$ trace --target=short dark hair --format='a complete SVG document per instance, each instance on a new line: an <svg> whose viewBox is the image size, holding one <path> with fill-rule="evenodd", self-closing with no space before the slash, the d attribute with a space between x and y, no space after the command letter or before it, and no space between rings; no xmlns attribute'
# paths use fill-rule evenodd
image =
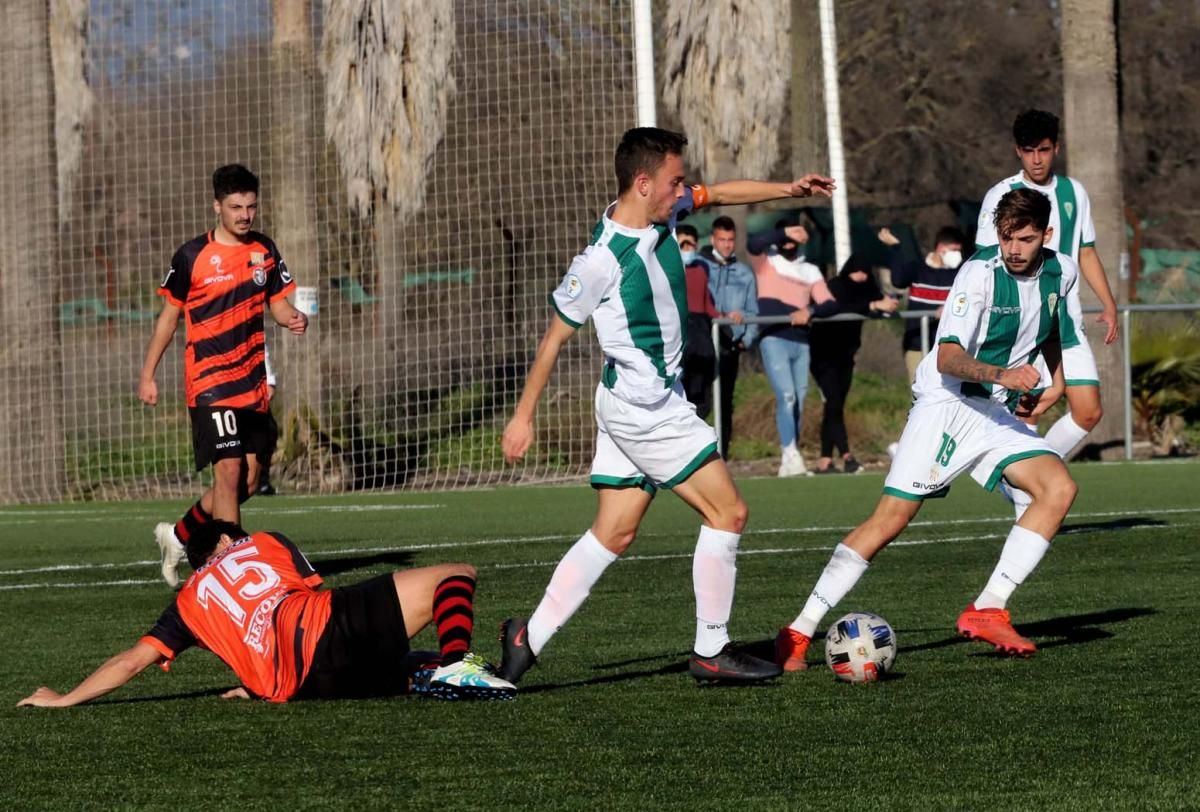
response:
<svg viewBox="0 0 1200 812"><path fill-rule="evenodd" d="M1033 189L1020 188L1009 191L1001 197L994 214L994 223L998 235L1002 237L1031 225L1044 232L1048 226L1051 214L1051 203L1047 196Z"/></svg>
<svg viewBox="0 0 1200 812"><path fill-rule="evenodd" d="M244 166L239 164L230 164L218 168L213 172L212 180L214 199L219 201L230 195L240 193L252 193L257 194L259 190L259 178Z"/></svg>
<svg viewBox="0 0 1200 812"><path fill-rule="evenodd" d="M1048 112L1034 109L1030 109L1018 114L1014 121L1012 130L1015 143L1019 147L1031 147L1035 146L1045 139L1049 139L1053 144L1058 144L1060 123L1058 117Z"/></svg>
<svg viewBox="0 0 1200 812"><path fill-rule="evenodd" d="M736 234L736 225L733 219L725 214L717 218L712 222L711 229L714 231L719 230L735 232Z"/></svg>
<svg viewBox="0 0 1200 812"><path fill-rule="evenodd" d="M693 226L689 224L678 224L675 229L677 237L684 236L688 236L698 241L699 237L697 229Z"/></svg>
<svg viewBox="0 0 1200 812"><path fill-rule="evenodd" d="M963 231L956 226L946 226L939 229L936 234L934 243L935 247L940 244L957 244L961 246L966 245L966 237Z"/></svg>
<svg viewBox="0 0 1200 812"><path fill-rule="evenodd" d="M654 127L640 127L628 130L624 133L615 153L615 169L618 182L618 194L622 194L630 188L637 175L643 173L652 174L662 163L668 155L681 155L689 140L682 134Z"/></svg>
<svg viewBox="0 0 1200 812"><path fill-rule="evenodd" d="M188 562L194 570L204 566L213 553L223 535L227 535L235 540L246 537L248 533L238 524L222 520L214 520L206 523L193 533L185 545Z"/></svg>

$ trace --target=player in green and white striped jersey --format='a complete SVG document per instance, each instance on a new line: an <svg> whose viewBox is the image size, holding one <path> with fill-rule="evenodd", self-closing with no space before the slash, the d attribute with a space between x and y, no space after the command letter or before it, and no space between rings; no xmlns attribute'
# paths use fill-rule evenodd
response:
<svg viewBox="0 0 1200 812"><path fill-rule="evenodd" d="M966 470L989 491L1003 478L1032 495L1032 503L1011 529L994 572L977 599L958 618L957 629L966 636L988 642L1006 654L1033 654L1036 646L1013 630L1005 603L1041 560L1074 500L1076 486L1059 456L1033 429L1012 415L1014 409L1037 416L1058 398L1063 382L1057 343L1075 340L1066 303L1079 275L1074 261L1044 247L1051 208L1046 196L1025 188L1005 193L995 209L1000 245L969 260L956 276L939 325L937 347L922 360L914 387L915 399L875 513L839 544L798 617L776 637L776 662L786 670L803 670L808 646L826 612L835 607L864 574L870 560L908 526L926 498L944 495L951 481ZM1041 373L1032 363L1043 352L1055 381L1045 392Z"/></svg>
<svg viewBox="0 0 1200 812"><path fill-rule="evenodd" d="M747 655L731 647L727 629L734 593L737 546L749 514L718 451L715 433L685 398L680 378L687 323L686 277L674 232L677 217L708 205L741 204L831 192L833 180L814 174L790 183L734 181L707 186L684 186L684 136L656 128L636 128L625 133L615 153L618 199L607 207L583 252L575 258L551 299L555 312L539 346L518 406L503 435L503 451L509 463L521 458L532 444L534 410L564 344L590 317L605 357L594 401L598 432L590 480L598 495L598 511L591 527L562 558L537 609L528 620L513 618L502 624L502 674L515 683L534 662L548 640L578 609L606 568L629 547L657 488L671 489L703 517L693 563L698 631L688 669L698 680L753 681L779 676L778 667Z"/></svg>
<svg viewBox="0 0 1200 812"><path fill-rule="evenodd" d="M996 245L998 241L994 219L995 205L1003 195L1016 187L1034 189L1047 196L1052 206L1048 247L1077 261L1084 278L1105 309L1097 320L1106 324L1105 343L1110 345L1117 337L1117 313L1115 300L1095 247L1096 237L1087 192L1078 180L1053 173L1053 163L1059 151L1059 120L1052 113L1029 109L1014 119L1013 131L1016 153L1022 165L1022 171L999 182L989 190L982 203L975 242L978 249ZM1047 441L1065 458L1098 423L1102 415L1097 365L1084 333L1084 322L1080 318L1075 324L1079 340L1070 348L1064 348L1063 361L1069 410L1046 432ZM1028 504L1028 496L1005 488L1003 494L1015 503L1018 517ZM1071 295L1071 309L1079 310L1079 292L1077 287Z"/></svg>

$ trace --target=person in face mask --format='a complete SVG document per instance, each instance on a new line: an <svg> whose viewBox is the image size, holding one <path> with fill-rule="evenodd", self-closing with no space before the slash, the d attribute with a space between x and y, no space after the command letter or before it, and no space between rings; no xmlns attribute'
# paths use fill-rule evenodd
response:
<svg viewBox="0 0 1200 812"><path fill-rule="evenodd" d="M943 305L963 260L964 234L958 227L948 226L940 229L935 238L934 250L922 260L904 262L899 248L900 242L887 227L880 230L877 238L890 249L891 284L897 289L909 289L908 311L931 310L936 312L936 318L941 318ZM910 383L915 377L915 371L923 356L921 341L921 323L919 319L908 319L906 325L903 340L903 347ZM930 324L928 333L931 343L939 323L934 319Z"/></svg>
<svg viewBox="0 0 1200 812"><path fill-rule="evenodd" d="M695 407L699 417L706 420L712 408L712 386L715 375L716 356L711 337L712 319L719 315L709 288L710 277L708 264L698 256L698 231L690 224L678 224L675 233L685 268L688 309L688 339L685 346L682 373L685 396Z"/></svg>
<svg viewBox="0 0 1200 812"><path fill-rule="evenodd" d="M844 408L852 380L856 354L861 344L862 320L814 323L810 331L811 372L824 398L824 405L821 429L821 455L815 470L816 474L837 473L832 461L834 450L839 449L842 455L842 469L846 474L861 471L861 465L851 453L844 418ZM897 311L897 301L883 294L868 258L860 254L853 254L828 286L838 305L839 312L878 317Z"/></svg>
<svg viewBox="0 0 1200 812"><path fill-rule="evenodd" d="M820 268L804 259L804 248L808 235L804 227L780 221L773 230L751 235L747 242L758 287L758 311L761 316L789 316L790 323L764 326L761 332L760 347L763 365L776 397L776 422L781 450L780 477L810 475L800 451L800 440L810 363L809 326L810 318L834 315L837 311L837 303L830 292Z"/></svg>

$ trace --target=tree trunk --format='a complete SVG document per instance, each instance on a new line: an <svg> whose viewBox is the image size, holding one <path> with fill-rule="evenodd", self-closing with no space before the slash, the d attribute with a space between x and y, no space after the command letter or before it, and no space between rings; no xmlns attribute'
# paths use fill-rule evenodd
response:
<svg viewBox="0 0 1200 812"><path fill-rule="evenodd" d="M58 312L59 286L56 152L54 146L55 112L46 2L22 2L9 9L0 32L0 192L0 232L9 237L7 248L0 252L0 503L61 498L64 494L61 363Z"/></svg>
<svg viewBox="0 0 1200 812"><path fill-rule="evenodd" d="M272 112L271 186L268 200L272 234L298 286L309 286L324 290L317 232L313 149L316 140L312 93L317 86L309 0L272 0L271 100ZM308 334L299 338L282 329L270 329L271 351L277 377L277 412L284 430L297 419L306 426L309 416L321 415L320 317L311 317Z"/></svg>
<svg viewBox="0 0 1200 812"><path fill-rule="evenodd" d="M791 0L790 36L792 55L790 96L791 108L791 167L793 178L812 172L829 173L829 165L824 101L820 19L816 0Z"/></svg>
<svg viewBox="0 0 1200 812"><path fill-rule="evenodd" d="M1064 0L1062 7L1062 45L1065 140L1068 156L1068 173L1082 182L1089 194L1097 236L1097 248L1113 291L1119 303L1127 302L1127 290L1119 276L1121 257L1126 248L1121 179L1120 132L1116 80L1115 10L1113 0ZM1088 439L1105 457L1116 457L1122 450L1124 417L1123 368L1119 342L1107 347L1103 343L1103 330L1088 315L1088 334L1099 368L1104 417ZM1080 286L1084 308L1099 303L1086 284Z"/></svg>

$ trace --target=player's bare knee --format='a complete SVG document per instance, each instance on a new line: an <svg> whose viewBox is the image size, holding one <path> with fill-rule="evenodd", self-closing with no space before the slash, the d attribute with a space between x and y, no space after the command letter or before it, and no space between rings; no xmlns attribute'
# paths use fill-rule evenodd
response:
<svg viewBox="0 0 1200 812"><path fill-rule="evenodd" d="M457 562L446 565L447 573L445 578L456 577L461 577L473 580L477 579L477 568L471 564L463 562Z"/></svg>
<svg viewBox="0 0 1200 812"><path fill-rule="evenodd" d="M213 463L213 488L228 493L236 493L242 483L241 468L241 461L237 459L224 459Z"/></svg>
<svg viewBox="0 0 1200 812"><path fill-rule="evenodd" d="M741 534L748 522L749 514L749 509L747 504L743 500L739 498L733 506L728 515L727 520L729 532Z"/></svg>
<svg viewBox="0 0 1200 812"><path fill-rule="evenodd" d="M1089 431L1093 430L1100 421L1103 415L1103 408L1098 402L1093 406L1081 409L1072 409L1071 414L1073 421L1082 429Z"/></svg>
<svg viewBox="0 0 1200 812"><path fill-rule="evenodd" d="M631 546L637 535L636 529L630 530L619 530L597 533L593 528L593 533L602 546L614 554L620 556Z"/></svg>

